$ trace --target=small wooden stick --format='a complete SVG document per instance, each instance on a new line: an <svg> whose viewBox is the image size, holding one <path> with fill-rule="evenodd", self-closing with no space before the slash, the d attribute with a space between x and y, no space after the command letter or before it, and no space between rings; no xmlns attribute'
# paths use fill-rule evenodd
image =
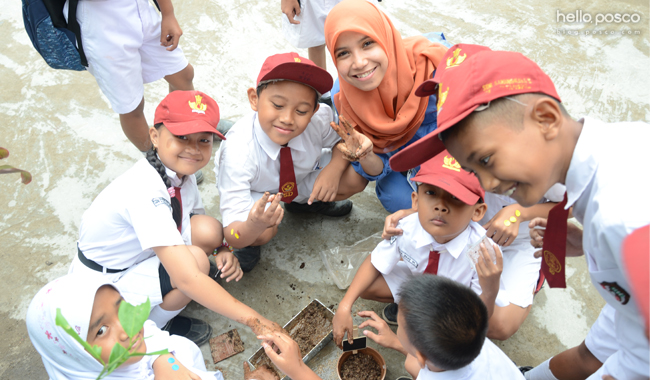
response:
<svg viewBox="0 0 650 380"><path fill-rule="evenodd" d="M358 327L357 325L353 325L353 340L358 337ZM353 350L352 353L354 355L358 354L357 353L357 350Z"/></svg>

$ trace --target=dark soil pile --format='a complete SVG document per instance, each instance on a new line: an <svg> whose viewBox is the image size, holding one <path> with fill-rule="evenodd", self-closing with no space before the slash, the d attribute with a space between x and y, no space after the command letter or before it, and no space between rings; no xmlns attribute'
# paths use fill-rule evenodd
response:
<svg viewBox="0 0 650 380"><path fill-rule="evenodd" d="M342 380L381 380L381 369L378 363L374 360L372 356L361 353L355 354L349 356L348 358L343 364L341 368L341 376Z"/></svg>

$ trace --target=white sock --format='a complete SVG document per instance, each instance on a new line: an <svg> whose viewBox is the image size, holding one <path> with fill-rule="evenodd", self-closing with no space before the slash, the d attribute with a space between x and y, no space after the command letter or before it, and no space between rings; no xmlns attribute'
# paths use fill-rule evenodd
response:
<svg viewBox="0 0 650 380"><path fill-rule="evenodd" d="M553 374L550 369L549 365L551 358L529 371L524 374L527 380L558 380Z"/></svg>
<svg viewBox="0 0 650 380"><path fill-rule="evenodd" d="M166 324L170 320L180 313L185 307L178 310L169 311L164 309L157 305L152 309L148 318L156 323L157 327L162 329Z"/></svg>

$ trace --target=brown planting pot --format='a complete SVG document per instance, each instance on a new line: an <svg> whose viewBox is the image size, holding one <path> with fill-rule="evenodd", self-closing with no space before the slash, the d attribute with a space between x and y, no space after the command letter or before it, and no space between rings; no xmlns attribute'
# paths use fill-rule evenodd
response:
<svg viewBox="0 0 650 380"><path fill-rule="evenodd" d="M371 356L379 365L381 369L381 376L380 380L384 380L386 375L386 364L384 359L382 355L376 350L368 346L367 348L356 351L359 353L363 353ZM340 357L338 361L337 368L337 373L339 380L342 380L341 375L341 369L343 364L352 353L352 351L344 352Z"/></svg>

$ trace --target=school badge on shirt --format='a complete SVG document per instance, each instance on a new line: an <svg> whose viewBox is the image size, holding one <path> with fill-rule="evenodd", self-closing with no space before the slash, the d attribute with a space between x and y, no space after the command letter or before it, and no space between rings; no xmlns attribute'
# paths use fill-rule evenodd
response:
<svg viewBox="0 0 650 380"><path fill-rule="evenodd" d="M161 205L163 205L167 206L170 210L171 212L172 208L171 205L169 201L163 197L155 197L157 198L152 198L152 202L155 207L157 207Z"/></svg>
<svg viewBox="0 0 650 380"><path fill-rule="evenodd" d="M621 305L625 305L629 302L630 294L616 282L606 282L604 281L599 283L601 287L613 295L621 304Z"/></svg>

